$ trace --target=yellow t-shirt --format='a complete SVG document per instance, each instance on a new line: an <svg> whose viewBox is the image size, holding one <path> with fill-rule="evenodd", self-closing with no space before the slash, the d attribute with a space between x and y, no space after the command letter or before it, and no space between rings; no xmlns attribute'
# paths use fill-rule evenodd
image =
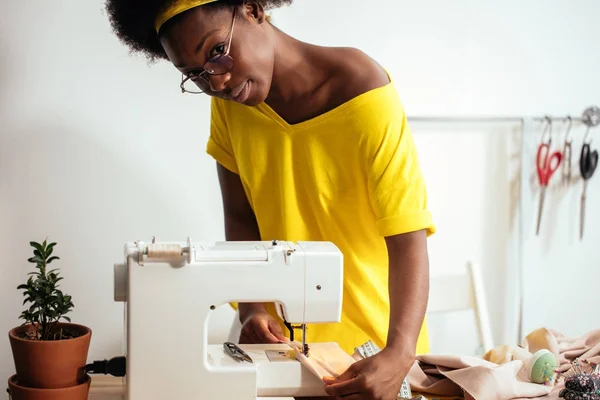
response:
<svg viewBox="0 0 600 400"><path fill-rule="evenodd" d="M344 257L344 285L341 323L307 325L307 342L336 342L349 353L369 339L382 348L385 344L389 327L388 256L384 237L424 229L431 235L436 231L427 205L426 186L409 126L393 82L367 92L326 113L305 122L290 125L264 103L251 107L213 97L211 109L211 132L206 151L226 168L239 175L257 219L262 240L329 241L338 246ZM426 323L424 323L418 341L417 354L429 352ZM275 307L268 307L269 312L276 316Z"/></svg>

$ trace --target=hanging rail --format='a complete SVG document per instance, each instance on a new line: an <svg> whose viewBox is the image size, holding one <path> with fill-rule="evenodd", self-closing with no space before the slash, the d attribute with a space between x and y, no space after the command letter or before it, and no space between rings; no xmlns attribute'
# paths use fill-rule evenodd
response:
<svg viewBox="0 0 600 400"><path fill-rule="evenodd" d="M409 122L468 122L491 123L522 123L526 120L531 120L537 122L551 121L552 122L566 122L570 121L576 123L582 123L588 126L597 126L600 122L600 107L593 106L586 109L581 116L577 117L567 116L554 117L550 116L524 117L514 116L407 116Z"/></svg>
<svg viewBox="0 0 600 400"><path fill-rule="evenodd" d="M409 122L441 122L458 123L463 122L467 123L471 122L478 123L520 123L529 118L525 117L495 116L407 116ZM553 122L560 121L567 121L569 117L549 117ZM539 117L532 117L531 119L538 121L547 121L547 118ZM580 122L583 120L579 117L570 119L574 122Z"/></svg>
<svg viewBox="0 0 600 400"><path fill-rule="evenodd" d="M511 116L408 116L407 118L409 123L414 122L454 123L458 122L469 123L517 123L522 124L524 131L526 127L530 127L530 122L564 122L581 123L587 127L588 131L593 127L600 125L600 108L596 106L591 106L584 110L581 116L575 117L569 115L560 117L552 116L525 117ZM516 336L516 343L520 344L524 337L524 276L523 243L525 236L525 231L523 219L523 201L519 201L519 214L518 241L519 243L517 253L518 262L516 271L518 284L518 295L515 326ZM526 181L528 178L526 170L522 168L520 178L522 182ZM521 185L521 198L527 197L525 185ZM521 135L522 146L524 147L525 135ZM521 152L521 157L524 158L524 152Z"/></svg>

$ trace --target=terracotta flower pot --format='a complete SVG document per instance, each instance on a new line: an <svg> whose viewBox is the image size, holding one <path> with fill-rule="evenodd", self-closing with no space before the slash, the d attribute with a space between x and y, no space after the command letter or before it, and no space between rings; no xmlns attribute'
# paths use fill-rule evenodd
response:
<svg viewBox="0 0 600 400"><path fill-rule="evenodd" d="M89 375L85 376L82 383L72 387L52 389L46 389L30 388L20 385L20 381L17 380L17 376L13 375L8 381L11 400L87 400L91 382L91 378Z"/></svg>
<svg viewBox="0 0 600 400"><path fill-rule="evenodd" d="M66 323L60 323L56 325L75 333L76 338L69 339L42 341L25 339L20 336L33 328L27 325L16 328L8 332L16 371L16 375L20 385L30 388L41 388L45 389L62 388L67 388L79 385L85 381L86 377L85 369L91 337L91 329L81 325Z"/></svg>

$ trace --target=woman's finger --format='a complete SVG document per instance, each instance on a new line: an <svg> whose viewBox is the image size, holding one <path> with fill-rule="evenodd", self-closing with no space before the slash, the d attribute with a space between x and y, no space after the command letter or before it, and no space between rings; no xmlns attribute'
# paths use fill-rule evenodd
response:
<svg viewBox="0 0 600 400"><path fill-rule="evenodd" d="M255 331L255 328L251 322L249 322L243 326L240 337L240 344L257 344L261 342L260 338L258 336Z"/></svg>
<svg viewBox="0 0 600 400"><path fill-rule="evenodd" d="M268 322L264 321L256 331L255 329L255 331L259 337L263 342L261 343L279 343L280 339L275 336L271 331Z"/></svg>
<svg viewBox="0 0 600 400"><path fill-rule="evenodd" d="M271 332L275 337L278 341L283 341L287 343L288 339L284 334L280 326L276 321L272 320L269 323L269 328Z"/></svg>

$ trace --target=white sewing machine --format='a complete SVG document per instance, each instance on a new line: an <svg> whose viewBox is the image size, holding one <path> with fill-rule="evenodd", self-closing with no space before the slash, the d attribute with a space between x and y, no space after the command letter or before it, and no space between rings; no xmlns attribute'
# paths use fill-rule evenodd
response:
<svg viewBox="0 0 600 400"><path fill-rule="evenodd" d="M115 264L115 301L126 302L126 346L127 368L123 391L126 400L202 399L221 400L254 400L261 397L326 396L322 381L299 361L285 356L291 350L287 344L256 345L238 345L252 358L253 362L238 362L226 353L222 344L208 345L209 318L217 307L232 302L275 302L280 317L291 324L302 326L308 323L338 323L341 317L343 274L343 255L336 246L328 242L236 242L192 243L190 239L185 243L157 243L153 238L152 243L134 242L125 245L125 264ZM309 343L310 351L325 352L348 363L349 356L335 343Z"/></svg>

